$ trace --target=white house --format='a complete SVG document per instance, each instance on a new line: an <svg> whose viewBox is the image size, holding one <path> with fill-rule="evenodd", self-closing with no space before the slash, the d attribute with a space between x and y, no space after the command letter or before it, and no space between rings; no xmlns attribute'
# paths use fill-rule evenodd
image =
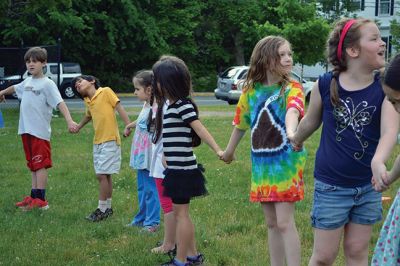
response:
<svg viewBox="0 0 400 266"><path fill-rule="evenodd" d="M396 19L400 19L399 13L400 11L400 5L398 1L392 0L354 0L353 3L360 8L353 13L357 16L375 20L379 26L381 33L382 39L387 43L386 58L389 59L394 51L390 42L391 42L392 37L390 33L390 21ZM308 78L315 79L321 74L325 72L325 67L321 65L317 65L313 66L305 66L303 70L303 77ZM299 65L294 68L299 68Z"/></svg>

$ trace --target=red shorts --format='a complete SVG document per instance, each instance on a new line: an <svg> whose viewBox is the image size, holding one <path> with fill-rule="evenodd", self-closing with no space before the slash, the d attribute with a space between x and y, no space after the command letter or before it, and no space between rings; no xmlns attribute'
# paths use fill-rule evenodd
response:
<svg viewBox="0 0 400 266"><path fill-rule="evenodd" d="M49 168L52 166L51 155L51 151L50 142L46 140L40 139L36 137L29 134L21 134L22 141L28 168L32 171L36 171L43 168Z"/></svg>

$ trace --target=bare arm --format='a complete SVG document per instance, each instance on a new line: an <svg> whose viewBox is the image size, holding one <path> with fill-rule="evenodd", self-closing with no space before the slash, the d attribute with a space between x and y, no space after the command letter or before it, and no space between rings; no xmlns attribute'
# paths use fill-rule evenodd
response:
<svg viewBox="0 0 400 266"><path fill-rule="evenodd" d="M123 131L123 136L126 137L130 135L131 131L131 127L128 126L131 125L128 115L123 107L120 102L118 103L117 103L116 107L115 107L120 117L121 117L125 124L124 133ZM136 126L136 122L133 122L134 124Z"/></svg>
<svg viewBox="0 0 400 266"><path fill-rule="evenodd" d="M190 124L191 127L196 133L204 142L210 146L218 156L219 157L221 157L223 153L222 149L217 144L212 136L199 120L198 119L193 121Z"/></svg>
<svg viewBox="0 0 400 266"><path fill-rule="evenodd" d="M124 122L125 126L131 123L130 122L130 121L128 116L125 110L121 104L119 102L116 106L116 109L119 115L122 119Z"/></svg>
<svg viewBox="0 0 400 266"><path fill-rule="evenodd" d="M67 107L67 106L64 101L62 102L60 102L57 107L58 107L59 111L60 110L64 117L67 123L69 131L72 132L72 133L77 131L78 124L74 122Z"/></svg>
<svg viewBox="0 0 400 266"><path fill-rule="evenodd" d="M236 148L243 136L244 136L245 132L244 130L241 130L235 127L234 127L228 144L222 158L226 163L230 163L234 158L234 153Z"/></svg>
<svg viewBox="0 0 400 266"><path fill-rule="evenodd" d="M381 119L381 124L380 128L381 134L377 148L371 162L371 166L376 190L381 191L387 188L387 185L384 184L388 182L386 167L385 164L388 159L395 144L396 143L399 125L400 120L399 115L394 108L390 102L385 98L382 104Z"/></svg>
<svg viewBox="0 0 400 266"><path fill-rule="evenodd" d="M294 108L289 108L286 113L285 120L286 130L288 135L290 134L294 134L294 133L296 130L299 123L299 119L300 113L297 108L292 107Z"/></svg>
<svg viewBox="0 0 400 266"><path fill-rule="evenodd" d="M291 140L298 145L301 145L308 137L312 135L312 133L318 129L321 124L322 120L322 101L318 85L318 80L314 85L312 90L308 109L304 117L300 122L294 135Z"/></svg>
<svg viewBox="0 0 400 266"><path fill-rule="evenodd" d="M10 95L14 93L15 92L15 88L12 84L12 86L10 86L5 89L0 91L0 102L3 102L5 99L5 95Z"/></svg>
<svg viewBox="0 0 400 266"><path fill-rule="evenodd" d="M85 126L88 122L92 120L91 116L85 115L80 122L77 127L77 129L76 133L80 131L79 130Z"/></svg>

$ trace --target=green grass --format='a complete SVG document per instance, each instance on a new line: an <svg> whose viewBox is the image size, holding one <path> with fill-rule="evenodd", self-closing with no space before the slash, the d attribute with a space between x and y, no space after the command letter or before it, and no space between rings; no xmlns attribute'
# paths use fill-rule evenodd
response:
<svg viewBox="0 0 400 266"><path fill-rule="evenodd" d="M90 123L77 135L68 134L64 118L54 118L52 124L52 137L53 167L49 171L49 179L47 195L51 208L47 211L34 210L30 212L24 212L14 207L14 203L30 191L31 178L26 166L20 137L17 136L18 110L3 110L6 127L0 130L0 178L2 182L0 197L0 206L2 213L0 221L0 265L122 265L156 265L167 260L166 256L150 254L149 250L163 237L162 230L152 235L140 233L137 229L124 227L131 219L137 208L135 172L128 167L131 137L122 140L123 159L120 174L113 176L114 191L113 199L114 217L99 223L89 223L83 218L97 207L98 185L92 165L92 145L93 129ZM194 200L191 204L191 215L195 226L198 249L206 255L207 265L269 265L266 227L262 211L259 204L249 203L250 169L249 146L249 133L247 133L237 149L237 161L228 166L217 159L205 144L196 149L197 159L206 166L207 186L210 194L206 197ZM302 246L302 265L307 265L312 251L313 237L309 217L312 201L314 159L320 133L316 133L305 143L308 150L308 160L305 171L306 194L304 200L296 204L296 222L300 235ZM222 105L214 106L200 107L202 119L221 147L225 147L230 137L232 116L227 116L227 112L234 113L234 106ZM381 224L375 225L370 247L371 256L380 228ZM342 251L335 265L344 265ZM74 119L79 121L83 112L73 112ZM139 109L128 109L132 120ZM386 194L394 197L396 190L394 185ZM208 112L218 112L222 112L224 116L206 115ZM385 215L390 205L385 205Z"/></svg>

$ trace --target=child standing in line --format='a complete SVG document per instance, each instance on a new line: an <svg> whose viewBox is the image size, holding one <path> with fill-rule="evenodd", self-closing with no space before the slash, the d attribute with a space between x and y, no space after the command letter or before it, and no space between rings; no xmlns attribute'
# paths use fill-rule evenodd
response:
<svg viewBox="0 0 400 266"><path fill-rule="evenodd" d="M78 92L84 99L86 107L86 112L84 116L76 129L75 133L78 133L81 128L86 125L89 121L93 120L93 124L95 133L94 135L93 156L95 172L99 182L99 199L98 208L85 219L94 222L100 221L107 218L113 214L111 203L112 199L112 174L119 173L121 162L121 150L120 146L121 142L115 112L116 109L126 126L130 123L128 116L115 93L108 87L100 87L99 81L95 77L88 75L81 75L73 80L72 85L76 88Z"/></svg>
<svg viewBox="0 0 400 266"><path fill-rule="evenodd" d="M386 174L385 164L396 141L399 121L399 116L384 95L380 81L380 74L375 72L385 65L385 43L382 39L377 25L372 21L360 18L354 19L344 18L337 22L328 40L328 58L334 70L321 76L313 88L307 113L301 121L295 134L289 137L296 146L302 143L323 123L320 144L316 154L314 177L314 197L311 221L314 231L314 242L313 253L308 265L332 265L338 253L342 237L346 265L368 265L368 247L372 231L372 225L382 218L381 194L373 189L371 182L372 175L379 186L383 181L382 177Z"/></svg>
<svg viewBox="0 0 400 266"><path fill-rule="evenodd" d="M18 134L21 135L28 167L31 171L32 183L31 195L24 198L21 202L17 202L15 206L29 210L33 208L48 209L49 207L45 195L48 178L48 174L47 169L52 166L50 141L51 131L51 127L52 109L58 107L66 120L70 132L75 131L77 125L72 119L65 103L62 99L56 84L51 80L44 76L43 69L47 61L47 52L44 48L34 47L28 50L24 56L26 67L31 76L27 78L19 84L13 85L0 92L0 102L5 100L4 95L9 95L16 92L18 97L21 101L20 106L20 117L19 121Z"/></svg>
<svg viewBox="0 0 400 266"><path fill-rule="evenodd" d="M170 101L161 121L161 116L157 114L156 119L155 135L159 136L160 125L162 120L162 135L163 151L166 164L165 177L162 183L164 187L164 195L172 199L174 216L176 223L177 256L163 265L201 265L204 259L203 255L199 253L196 248L194 233L194 227L189 214L189 205L191 198L204 195L207 193L205 186L205 179L197 164L196 159L193 153L193 145L198 145L200 139L206 142L220 158L224 154L211 135L198 119L198 114L197 107L190 98L192 86L190 73L185 63L179 58L172 56L164 56L152 66L154 75L153 86L156 98L158 103L168 100ZM161 112L161 107L157 112Z"/></svg>
<svg viewBox="0 0 400 266"><path fill-rule="evenodd" d="M400 188L390 208L380 233L371 262L371 266L385 266L400 265ZM392 60L385 70L382 83L383 90L386 95L387 99L394 107L397 112L400 113L400 54L397 54ZM382 181L384 186L380 186L373 178L373 184L375 184L375 190L382 191L388 187L400 177L400 155L398 155L391 170L384 177Z"/></svg>
<svg viewBox="0 0 400 266"><path fill-rule="evenodd" d="M159 227L160 219L160 207L155 180L149 173L151 163L152 145L152 135L149 131L148 118L151 108L150 102L151 92L151 87L153 75L152 71L146 70L142 70L135 74L133 81L135 91L134 93L140 101L144 101L143 107L136 121L133 122L127 125L125 129L125 136L128 136L133 128L136 128L132 143L131 152L130 165L133 169L137 169L137 185L139 209L138 213L134 217L129 226L138 226L149 232L156 232Z"/></svg>
<svg viewBox="0 0 400 266"><path fill-rule="evenodd" d="M230 163L233 159L235 150L247 129L251 128L251 151L252 165L250 201L261 203L268 229L268 240L271 265L285 265L285 259L288 266L300 265L301 254L300 249L300 242L294 219L294 203L304 198L303 170L306 157L304 149L297 152L293 150L287 137L288 132L296 129L299 119L304 115L304 94L301 85L290 78L293 61L291 47L288 41L281 37L275 36L267 36L259 41L254 48L251 56L249 72L245 81L243 93L240 97L233 123L235 126L223 157L224 162Z"/></svg>

